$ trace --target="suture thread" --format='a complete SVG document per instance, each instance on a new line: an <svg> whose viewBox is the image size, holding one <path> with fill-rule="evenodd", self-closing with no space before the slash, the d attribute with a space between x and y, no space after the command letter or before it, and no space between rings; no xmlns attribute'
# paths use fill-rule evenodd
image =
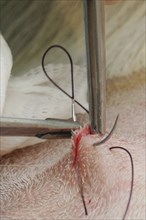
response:
<svg viewBox="0 0 146 220"><path fill-rule="evenodd" d="M124 220L127 214L130 204L130 203L132 196L133 191L134 175L134 165L132 156L130 152L126 149L122 147L118 146L113 146L115 147L110 147L109 150L116 149L121 149L125 151L129 155L131 164L131 184L129 197L125 212L124 213L122 220ZM112 128L108 135L102 140L99 142L93 144L93 146L98 146L104 143L108 140L109 140L109 139L115 130L119 116L120 115L118 115ZM84 209L86 208L85 213L87 215L86 213L88 213L87 210L86 204L84 199L83 201Z"/></svg>
<svg viewBox="0 0 146 220"><path fill-rule="evenodd" d="M115 122L111 130L107 136L105 138L99 142L94 143L93 146L97 146L102 144L109 140L113 133L116 127L119 116L118 114L115 121Z"/></svg>
<svg viewBox="0 0 146 220"><path fill-rule="evenodd" d="M66 95L73 100L82 108L88 113L90 112L81 104L75 99L74 94L74 79L73 66L73 62L71 56L67 50L63 47L59 45L53 45L49 47L44 53L42 59L42 68L47 78L51 81L54 86L55 86ZM71 81L72 95L70 95L55 82L51 78L48 74L45 68L45 58L47 54L52 48L59 48L63 50L67 55L69 59L71 68Z"/></svg>
<svg viewBox="0 0 146 220"><path fill-rule="evenodd" d="M114 149L121 149L128 153L129 157L130 157L131 165L131 184L130 193L128 201L125 212L123 216L122 220L124 220L128 211L130 203L132 196L133 190L134 174L134 165L132 156L130 152L126 149L122 147L118 146L116 146L108 148L111 150ZM93 146L98 146L104 143L108 140L109 140L109 139L115 130L116 128L117 123L119 116L120 115L118 115L112 128L108 135L102 140L99 142L93 144Z"/></svg>
<svg viewBox="0 0 146 220"><path fill-rule="evenodd" d="M134 179L134 165L132 156L130 152L126 149L122 147L116 146L108 148L111 150L114 149L121 149L125 151L129 155L131 163L131 185L129 197L125 212L123 216L122 220L124 220L127 214L130 204L130 203L132 196L133 191Z"/></svg>
<svg viewBox="0 0 146 220"><path fill-rule="evenodd" d="M83 187L82 179L80 175L79 174L77 167L76 166L76 171L78 182L78 184L80 191L82 201L85 213L86 217L88 214L88 213L86 204L84 196Z"/></svg>
<svg viewBox="0 0 146 220"><path fill-rule="evenodd" d="M90 112L82 105L76 100L75 101L74 92L74 84L73 67L73 62L71 56L67 50L63 47L59 45L52 45L47 49L43 55L42 60L42 68L46 76L52 83L55 86L66 95L73 100L82 108L88 113ZM54 82L48 74L45 68L45 63L44 65L46 54L53 48L59 48L63 50L68 56L70 62L71 70L71 80L72 92L72 96L70 95L56 83ZM131 165L131 171L132 175L131 180L131 184L130 193L128 201L125 212L123 216L122 220L124 220L128 211L130 203L132 196L133 191L134 173L134 165L132 156L130 152L126 149L122 147L116 146L112 147L110 147L109 150L116 149L121 149L128 153L129 157L130 157ZM89 215L88 214L86 203L84 198L82 181L81 177L79 175L78 171L76 170L77 171L78 181L79 186L82 200L85 212L85 215ZM118 115L113 126L113 127L110 132L104 139L99 142L93 144L93 146L98 146L106 142L110 138L114 131L116 127L119 116L120 115Z"/></svg>

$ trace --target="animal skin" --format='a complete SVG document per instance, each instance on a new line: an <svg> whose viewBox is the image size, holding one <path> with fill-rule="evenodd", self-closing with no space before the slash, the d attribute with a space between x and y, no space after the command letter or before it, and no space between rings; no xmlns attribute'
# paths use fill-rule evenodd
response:
<svg viewBox="0 0 146 220"><path fill-rule="evenodd" d="M114 219L122 219L128 200L130 188L131 176L131 167L129 157L125 152L118 149L108 150L113 146L119 146L124 147L131 152L134 163L134 185L131 203L126 218L132 220L143 220L146 218L145 211L145 158L145 81L144 50L145 45L144 32L144 1L124 1L114 5L106 6L106 28L107 68L107 134L112 127L117 114L120 115L116 130L112 137L107 142L100 146L93 147L94 143L100 140L99 135L90 135L82 138L79 146L77 170L72 167L75 150L72 145L72 140L50 140L40 143L36 143L40 140L31 138L1 138L1 216L1 220L16 219L26 220L33 219L49 220L52 219ZM33 118L40 118L44 119L48 117L69 118L71 113L70 100L52 85L45 77L42 72L41 67L37 67L39 59L32 41L24 47L28 36L16 47L15 39L10 32L22 23L24 14L19 21L14 22L13 26L2 32L11 48L14 59L14 68L12 72L14 76L9 79L12 62L11 51L1 35L1 43L2 47L1 57L2 69L1 73L2 97L3 102L2 109L2 116ZM44 41L52 43L57 39L61 41L67 49L71 44L70 51L75 59L74 71L76 90L76 98L86 107L88 107L86 74L86 67L82 61L85 53L81 50L83 42L81 34L82 30L78 20L81 14L81 1L58 1L54 10L49 13L49 19L55 14L59 16L60 10L64 18L64 25L70 24L71 28L70 34L56 34L53 41L50 34ZM49 73L66 91L70 92L69 77L68 73L70 69L69 64L59 64L57 61L56 64L48 64L47 67ZM83 190L88 213L86 218L78 184L77 172L79 173L83 183ZM78 114L78 120L84 124L88 124L88 117L82 109L76 106L76 111ZM5 13L17 1L12 1L3 3ZM30 4L30 9L31 15L42 4L38 1L36 5ZM33 39L37 42L43 34L45 29L43 24L40 35ZM28 53L28 59L24 63L24 59L30 47L35 51ZM26 1L22 1L16 6L20 9L23 8ZM70 22L67 18L72 11L75 15ZM44 47L40 44L40 48L46 48L47 42ZM54 28L58 29L58 22ZM17 35L17 40L22 38ZM55 60L59 55L55 54ZM36 60L33 54L36 54ZM7 58L7 66L5 64Z"/></svg>
<svg viewBox="0 0 146 220"><path fill-rule="evenodd" d="M58 43L65 47L70 53L73 59L76 90L76 99L88 108L87 97L86 67L83 16L83 6L82 1L55 1L53 4L52 1L45 1L45 3L41 1L27 1L19 2L14 0L10 2L4 0L2 4L2 9L1 17L5 14L10 14L6 18L2 20L2 32L7 40L12 51L14 61L13 66L12 73L16 78L11 77L7 91L6 104L3 112L3 116L21 117L30 118L39 118L44 119L48 117L71 118L70 100L48 82L48 84L40 66L42 55L48 46ZM116 4L105 6L106 24L105 28L106 36L106 58L107 80L116 77L129 76L133 74L144 72L145 68L145 1L122 1ZM57 53L52 51L48 57L51 63L48 67L49 75L70 93L70 83L69 85L70 76L68 72L70 67L65 66L59 63L64 63L68 62L62 51ZM12 150L40 142L40 140L33 138L2 138L1 143L1 155ZM20 19L16 19L17 15L23 11L27 12ZM1 78L4 78L7 83L3 82L3 85L6 89L8 78L3 74ZM81 108L77 107L77 113L84 113ZM29 35L23 35L29 27ZM70 14L75 14L69 21ZM60 21L62 31L58 33L60 26ZM55 60L58 65L52 66ZM2 107L4 104L4 97L2 101ZM61 107L58 112L58 105ZM43 13L38 17L38 13ZM56 16L60 18L56 21ZM39 34L35 34L39 29ZM46 35L46 30L50 31ZM11 74L9 70L7 75ZM12 13L8 12L12 9ZM51 94L55 94L55 100L53 95ZM19 34L14 34L19 31ZM64 105L66 107L64 112ZM29 21L33 18L32 22ZM4 96L5 92L2 92ZM7 150L5 146L7 144ZM52 23L54 24L52 28Z"/></svg>

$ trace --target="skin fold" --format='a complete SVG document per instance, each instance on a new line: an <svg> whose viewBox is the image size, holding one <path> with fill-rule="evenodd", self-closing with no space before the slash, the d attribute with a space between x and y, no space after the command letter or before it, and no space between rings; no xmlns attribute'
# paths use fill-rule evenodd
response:
<svg viewBox="0 0 146 220"><path fill-rule="evenodd" d="M99 136L95 135L89 135L82 139L79 146L77 171L78 171L83 183L83 190L88 212L86 219L122 219L127 203L130 189L131 173L131 165L128 155L124 152L117 149L110 151L109 148L113 146L119 146L124 147L131 152L134 162L134 188L131 203L127 215L127 219L145 219L145 180L144 170L145 168L145 135L143 118L145 113L144 108L144 85L136 85L134 89L127 89L123 92L117 90L114 95L109 101L113 104L108 103L108 131L112 127L114 119L113 108L115 116L118 112L120 115L119 121L115 132L109 141L101 146L93 147L93 143L99 141ZM8 218L15 219L85 219L85 215L78 184L78 181L76 169L72 169L74 157L74 151L71 140L61 141L54 140L17 150L2 157L1 161L2 185L2 194L1 211L3 220ZM82 116L82 120L86 123L86 116ZM140 128L137 130L137 125L140 121ZM131 93L134 98L131 99Z"/></svg>
<svg viewBox="0 0 146 220"><path fill-rule="evenodd" d="M129 157L125 152L119 149L108 149L114 146L124 147L131 153L134 164L134 181L132 199L126 216L126 220L146 220L145 209L146 205L145 198L145 163L146 159L145 138L145 83L144 50L144 2L130 1L120 2L107 7L106 22L107 74L107 114L106 136L110 131L119 113L119 119L116 128L111 138L103 144L98 146L93 146L94 143L99 141L103 138L96 134L83 137L79 145L76 166L73 166L75 155L75 149L71 139L63 140L50 140L40 143L40 139L26 138L9 138L1 137L1 156L0 160L1 182L0 190L1 196L0 214L2 220L45 220L72 219L122 220L128 201L131 182L131 165ZM65 118L70 118L71 112L71 101L49 83L42 72L40 65L40 54L46 47L46 42L52 44L58 39L60 43L64 42L66 48L69 47L75 59L74 71L75 81L75 95L84 106L88 108L86 69L81 63L83 52L81 32L83 31L78 21L80 16L80 2L70 3L64 8L64 1L60 1L52 13L47 13L50 21L53 15L60 16L54 29L46 29L51 31L58 30L59 21L71 28L70 34L60 32L55 35L45 35L43 27L38 34L27 43L27 34L24 38L11 34L11 25L7 24L4 32L2 24L2 30L14 55L14 67L11 72L15 75L18 71L20 76L7 78L3 75L4 71L10 76L10 69L12 65L12 58L10 49L4 44L6 49L2 51L1 56L8 63L0 73L3 78L3 101L2 116L33 118L39 118L44 119L48 117ZM47 67L50 75L68 92L70 92L70 83L68 75L70 65L50 63ZM89 118L82 109L76 106L78 120L84 125L89 124ZM59 13L69 14L70 10L74 10L74 18L71 22ZM81 196L82 189L88 213L86 217ZM14 23L13 27L21 26L24 21L22 17ZM37 52L34 42L38 42L42 51ZM32 15L34 5L29 4ZM12 15L16 7L11 7ZM8 14L9 7L3 10ZM3 51L7 51L6 59ZM9 2L14 6L16 2ZM44 36L43 41L39 40ZM60 57L56 55L56 60Z"/></svg>
<svg viewBox="0 0 146 220"><path fill-rule="evenodd" d="M44 119L49 117L53 117L67 119L71 117L70 100L54 87L51 84L45 77L40 64L42 55L48 46L58 43L63 46L68 50L72 57L74 65L75 89L75 97L88 109L87 80L87 72L85 64L86 56L85 50L83 16L83 6L82 1L48 1L43 4L41 1L32 1L31 3L27 0L20 3L16 0L3 4L2 15L9 14L2 22L2 32L12 51L13 57L13 67L11 72L14 77L10 77L7 89L7 94L4 107L4 97L2 104L3 116L32 118L36 118ZM106 38L105 42L106 50L106 77L109 81L114 77L123 77L119 82L125 77L138 74L145 71L145 1L140 1L134 0L132 1L120 1L116 4L109 6L105 6L105 32ZM49 62L47 70L49 75L63 88L70 94L70 67L66 56L61 52L55 49L46 58ZM40 142L40 139L23 137L9 138L1 137L1 149L0 154L3 155L13 150ZM3 89L7 87L7 79L1 70L1 79L3 79ZM76 106L76 113L85 113L82 109ZM18 12L22 13L21 19L14 19ZM31 35L24 35L29 27ZM24 6L27 6L27 13L23 14ZM34 26L34 22L29 22L32 18L37 21ZM19 35L13 34L19 30ZM11 8L12 13L8 13ZM39 30L39 35L35 33ZM75 16L71 17L72 13Z"/></svg>

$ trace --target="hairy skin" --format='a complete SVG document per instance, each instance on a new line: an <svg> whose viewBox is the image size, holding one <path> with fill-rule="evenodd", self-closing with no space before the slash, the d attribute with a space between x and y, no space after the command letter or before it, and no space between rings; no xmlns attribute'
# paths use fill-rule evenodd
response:
<svg viewBox="0 0 146 220"><path fill-rule="evenodd" d="M35 144L37 140L32 139L6 138L1 140L1 179L1 219L6 220L53 219L103 219L107 220L112 219L122 219L128 200L130 188L131 174L131 167L128 155L124 152L117 149L110 151L109 148L113 146L119 146L124 147L131 152L134 162L134 186L132 198L126 219L135 220L142 220L146 219L145 212L146 203L145 202L145 141L145 79L144 72L139 71L143 68L144 42L143 21L144 1L125 1L125 6L116 4L110 7L109 13L106 14L108 22L107 27L107 55L108 59L107 68L108 77L107 96L107 132L109 132L118 113L120 116L117 128L111 139L107 142L100 146L93 147L93 143L98 142L100 138L96 135L92 136L88 136L82 139L79 147L77 168L73 170L73 166L75 149L73 149L71 140L48 140L47 142ZM70 118L70 101L66 98L48 82L38 66L34 71L27 72L27 74L10 80L8 86L4 83L4 88L7 89L5 104L3 111L4 116L20 117L43 118L50 116L55 117L65 118ZM36 48L31 46L35 42L34 37L30 44L26 44L27 35L21 42L21 46L27 45L22 51L20 45L14 47L19 50L19 55L14 62L18 64L17 70L26 70L26 64L21 62L22 57L26 62L28 66L30 65L29 60L37 60ZM76 86L76 95L87 108L86 83L85 79L86 68L75 65ZM60 39L64 42L68 42L67 47L71 44L73 54L77 53L76 60L82 60L82 50L79 50L82 40L80 32L83 29L77 28L76 32L72 32L69 38L65 39L66 34L59 34ZM65 73L68 72L68 65L48 65L49 73L53 75L55 72L56 82L60 81L61 86L70 92L70 85ZM59 1L52 14L70 14L69 8L76 9L71 7L64 8L64 1ZM77 171L83 183L83 190L88 212L88 216L85 215L80 193ZM86 124L88 123L88 118L76 105L79 116L79 120ZM20 40L16 36L10 40L12 46L17 45ZM74 16L75 19L70 26L73 31L77 24L80 26L77 21L79 17ZM57 20L62 22L61 18L64 17L64 24L70 24L69 20L63 15ZM24 58L25 53L29 47L33 50L27 55L27 59ZM43 29L36 37L45 36ZM80 7L74 15L79 15ZM54 34L53 40L59 39L57 33L57 38ZM52 31L59 27L56 25ZM35 56L31 57L34 51ZM9 3L14 4L14 0ZM27 3L27 1L22 1L22 3ZM79 6L79 1L75 3ZM40 42L40 47L44 50ZM132 74L134 69L136 73ZM10 7L12 11L15 9ZM63 8L64 11L58 9ZM127 9L127 13L123 12ZM50 35L48 39L52 39ZM131 74L128 78L127 74ZM13 43L17 40L16 44Z"/></svg>
<svg viewBox="0 0 146 220"><path fill-rule="evenodd" d="M133 90L123 92L117 91L113 100L115 104L109 105L108 110L108 120L111 128L114 120L113 110L120 113L120 119L115 133L111 139L103 145L96 147L91 146L100 139L97 135L92 136L88 136L82 139L79 147L78 160L78 169L83 182L84 195L89 215L87 219L91 218L100 219L122 219L128 199L130 189L131 173L131 167L129 158L123 151L117 150L109 151L110 146L121 146L126 148L131 152L134 162L134 167L135 171L134 178L134 189L130 206L126 219L145 219L145 177L144 173L145 161L145 143L144 138L145 134L143 116L144 118L144 105L142 101L145 98L143 86L139 86ZM74 151L70 140L65 141L55 140L24 148L13 152L2 157L1 165L2 179L1 177L2 188L1 207L2 219L58 219L85 219L84 210L79 190L76 170L72 168L74 157ZM132 91L133 97L131 104L128 104ZM138 122L142 123L139 129L135 129ZM83 121L87 121L84 115ZM133 112L128 110L133 108Z"/></svg>

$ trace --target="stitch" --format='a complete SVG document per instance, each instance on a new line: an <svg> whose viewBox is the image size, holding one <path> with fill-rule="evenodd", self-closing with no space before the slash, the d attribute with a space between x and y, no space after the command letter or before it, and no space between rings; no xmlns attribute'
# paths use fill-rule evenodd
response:
<svg viewBox="0 0 146 220"><path fill-rule="evenodd" d="M71 56L67 50L63 47L59 45L53 45L47 49L43 55L42 60L42 67L45 74L50 81L61 91L70 98L72 99L72 100L73 105L75 101L79 106L80 106L88 113L89 113L87 109L75 100L74 91L74 85L73 66L73 62ZM45 58L47 53L53 48L55 48L56 47L61 49L68 55L69 61L70 59L71 71L71 82L72 94L71 97L68 93L52 80L46 71L44 63ZM93 132L89 124L81 129L74 131L72 131L72 138L71 138L74 151L74 158L72 166L72 169L75 168L77 174L78 184L80 192L83 205L85 213L85 215L89 215L88 214L87 208L84 196L83 184L81 176L78 169L79 165L78 160L78 156L79 146L81 141L83 137L85 137L89 135L92 135L94 131ZM116 148L124 150L128 153L129 157L130 157L132 170L131 187L130 193L128 201L124 215L122 219L123 220L124 220L129 208L130 203L132 195L133 189L134 168L132 156L129 151L122 147L115 146L117 147L110 147L109 150L111 150ZM118 121L119 115L118 115L112 128L108 135L103 139L100 141L93 144L94 147L102 144L109 140L115 130L116 126ZM75 113L74 111L73 120L74 118ZM89 202L87 203L90 203L90 199Z"/></svg>
<svg viewBox="0 0 146 220"><path fill-rule="evenodd" d="M78 183L81 195L82 200L85 213L85 215L88 215L87 207L84 196L83 189L83 185L82 180L80 174L78 170L79 165L77 157L78 157L78 153L79 145L81 141L82 138L88 135L92 135L91 130L89 125L85 127L82 130L76 131L76 135L75 132L72 138L73 144L75 150L74 161L72 167L75 167L77 173L78 179ZM133 159L131 153L126 149L122 147L116 146L114 147L110 147L109 150L116 149L121 149L125 151L129 155L131 164L131 184L129 198L126 207L126 209L123 216L122 220L124 220L128 211L132 195L133 191L134 172L134 168ZM111 133L112 135L114 130L115 130L118 118L118 116L115 122L113 127L109 133L106 138L99 142L98 141L98 145L100 145L106 142L111 136ZM95 146L97 146L97 143L96 143L92 145ZM90 204L91 200L89 200L88 204Z"/></svg>
<svg viewBox="0 0 146 220"><path fill-rule="evenodd" d="M70 98L72 99L72 117L75 122L76 118L75 113L75 108L74 104L75 102L81 107L88 113L89 113L88 110L77 101L75 100L74 93L74 83L73 66L73 62L71 56L67 50L63 47L59 45L52 45L47 49L43 55L42 60L42 68L44 72L47 77L53 84L55 86L66 95ZM70 62L71 72L71 82L72 94L71 96L63 89L51 79L47 72L45 68L45 63L44 65L46 54L53 48L59 48L63 50L68 56ZM73 160L72 168L76 167L76 171L78 179L78 183L82 200L85 212L85 215L88 215L86 204L84 197L82 180L80 176L77 167L79 166L76 166L77 162L78 152L79 145L82 138L83 137L88 135L91 134L91 129L89 125L82 130L79 130L74 132L73 130L72 132L73 136L72 137L73 148L75 149L74 162Z"/></svg>
<svg viewBox="0 0 146 220"><path fill-rule="evenodd" d="M75 151L74 157L74 161L72 167L74 167L76 165L78 153L79 145L81 141L82 138L86 136L91 134L91 127L88 125L86 126L81 130L76 131L72 137L72 141L73 147Z"/></svg>

